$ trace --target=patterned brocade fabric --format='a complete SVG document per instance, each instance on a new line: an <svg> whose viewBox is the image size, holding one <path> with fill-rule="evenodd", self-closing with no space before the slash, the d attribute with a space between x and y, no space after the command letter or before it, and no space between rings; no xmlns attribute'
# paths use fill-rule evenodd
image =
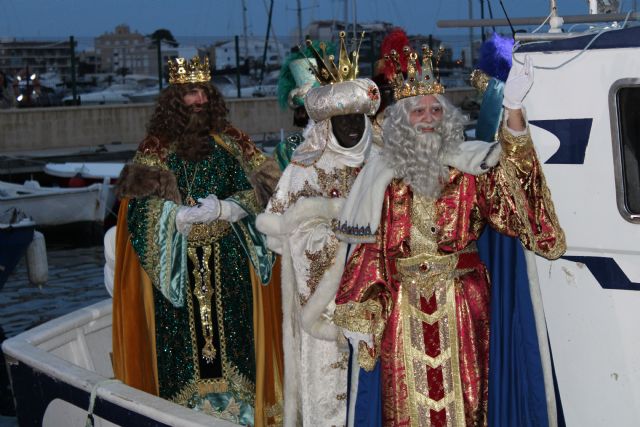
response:
<svg viewBox="0 0 640 427"><path fill-rule="evenodd" d="M279 244L282 251L283 264L292 266L282 278L282 291L283 295L285 372L295 372L294 378L290 378L285 387L285 425L323 426L344 425L346 418L348 367L348 352L339 346L335 338L320 338L312 334L302 323L306 313L318 309L324 322L331 325L326 328L336 330L332 322L335 291L329 293L322 287L328 285L323 280L337 267L342 267L343 258L337 258L341 245L331 228L331 207L348 195L359 169L343 165L329 149L316 162L308 167L289 162L263 216L268 218L271 223L277 223L281 234L268 236ZM334 285L339 279L339 273L335 278Z"/></svg>
<svg viewBox="0 0 640 427"><path fill-rule="evenodd" d="M231 231L229 223L222 221L194 225L189 236L186 256L188 279L185 289L185 305L176 308L158 289L159 270L163 267L157 236L165 200L153 195L131 200L129 204L128 225L133 246L143 266L154 284L158 378L160 396L178 403L242 425L253 425L254 417L256 366L253 339L253 292L249 261L239 237ZM200 161L187 161L180 158L172 150L164 148L155 138L148 138L140 147L133 162L173 173L182 200L203 198L215 193L220 199L236 198L255 215L260 209L245 170L260 164L261 153L249 142L244 145L225 135L214 135L210 141L212 153ZM242 164L232 151L240 155L248 164ZM226 142L225 147L217 143L219 139Z"/></svg>
<svg viewBox="0 0 640 427"><path fill-rule="evenodd" d="M558 223L548 189L528 135L516 138L503 132L501 136L504 150L500 165L484 175L472 176L451 168L449 180L438 199L427 199L414 193L402 180L394 179L386 190L377 241L358 245L349 259L336 299L335 323L347 330L373 335L373 348L365 346L365 356L358 359L362 368L371 369L376 359L380 360L382 376L383 426L487 426L490 289L488 275L475 250L475 243L486 224L505 234L519 238L526 247L549 259L558 258L565 250L564 234Z"/></svg>

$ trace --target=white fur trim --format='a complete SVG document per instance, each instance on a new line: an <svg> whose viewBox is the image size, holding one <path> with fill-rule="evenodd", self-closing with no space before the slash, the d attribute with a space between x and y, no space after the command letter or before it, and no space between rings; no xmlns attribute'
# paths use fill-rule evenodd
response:
<svg viewBox="0 0 640 427"><path fill-rule="evenodd" d="M298 424L298 396L299 388L298 383L299 379L298 364L297 362L300 358L298 352L300 341L299 334L294 329L295 322L294 318L295 314L293 308L295 304L295 277L291 258L287 255L282 256L281 287L281 292L283 316L283 321L282 325L283 331L284 380L283 386L284 390L284 408L283 412L284 422L284 427L296 427ZM288 246L285 242L283 249L283 253L288 254L289 250Z"/></svg>
<svg viewBox="0 0 640 427"><path fill-rule="evenodd" d="M266 235L277 237L287 236L302 223L310 219L319 218L323 218L330 221L338 216L346 199L339 198L311 197L300 200L288 209L282 215L264 212L258 216L256 222L257 229Z"/></svg>
<svg viewBox="0 0 640 427"><path fill-rule="evenodd" d="M352 236L344 232L337 233L338 239L350 243L375 242L375 235L380 222L385 191L394 176L394 171L390 169L381 155L372 153L370 158L355 180L343 209L339 217L339 225L349 227L370 227L371 232L370 236Z"/></svg>
<svg viewBox="0 0 640 427"><path fill-rule="evenodd" d="M256 226L259 231L268 236L277 236L282 234L281 230L280 232L282 221L282 215L265 212L260 214L256 218Z"/></svg>

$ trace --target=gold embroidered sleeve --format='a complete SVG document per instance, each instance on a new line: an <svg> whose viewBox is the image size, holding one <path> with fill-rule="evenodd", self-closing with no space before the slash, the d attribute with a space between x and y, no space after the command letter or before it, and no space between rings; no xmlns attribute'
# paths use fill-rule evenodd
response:
<svg viewBox="0 0 640 427"><path fill-rule="evenodd" d="M499 134L499 138L503 151L501 162L504 161L508 161L514 164L519 172L523 174L528 174L532 171L535 157L535 152L531 138L528 129L526 134L517 136L513 135L506 127L505 125L502 125Z"/></svg>
<svg viewBox="0 0 640 427"><path fill-rule="evenodd" d="M499 232L519 238L525 247L548 259L555 259L561 256L566 249L564 232L560 226L542 168L539 162L529 134L514 136L503 126L499 133L503 151L500 164L489 173L478 177L479 187L481 194L479 200L483 207L484 215L492 226Z"/></svg>
<svg viewBox="0 0 640 427"><path fill-rule="evenodd" d="M158 243L157 245L156 233L162 210L163 202L160 198L152 197L147 200L146 205L146 252L142 264L143 268L150 278L152 283L157 284L159 283L160 253Z"/></svg>
<svg viewBox="0 0 640 427"><path fill-rule="evenodd" d="M134 156L133 163L165 170L169 170L166 164L166 160L168 153L168 148L156 137L148 134L138 147L135 155Z"/></svg>

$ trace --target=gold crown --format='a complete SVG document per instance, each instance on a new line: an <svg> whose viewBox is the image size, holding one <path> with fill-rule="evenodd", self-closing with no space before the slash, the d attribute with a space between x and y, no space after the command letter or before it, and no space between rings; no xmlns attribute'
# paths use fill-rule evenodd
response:
<svg viewBox="0 0 640 427"><path fill-rule="evenodd" d="M203 83L208 83L211 79L209 61L208 57L205 56L203 61L198 56L194 56L189 62L184 58L176 58L168 60L169 74L169 84Z"/></svg>
<svg viewBox="0 0 640 427"><path fill-rule="evenodd" d="M407 57L407 77L406 82L402 73L402 68L398 52L392 50L389 55L385 55L385 60L393 62L394 72L391 80L391 84L394 90L394 97L396 101L408 97L420 95L424 95L443 94L445 91L444 86L439 82L438 67L440 59L444 51L442 47L438 50L436 57L436 74L431 61L435 52L423 44L422 49L423 54L422 61L422 68L421 73L418 69L418 54L407 46L404 47L402 54Z"/></svg>
<svg viewBox="0 0 640 427"><path fill-rule="evenodd" d="M333 55L326 55L326 45L323 41L319 45L322 55L314 47L311 40L307 39L306 43L311 49L316 60L316 66L309 60L311 70L320 84L324 85L347 81L355 80L359 73L358 63L360 46L364 37L364 32L361 33L361 37L359 41L356 40L357 46L351 53L348 52L345 41L346 33L342 30L339 34L340 40L340 49L338 65L336 66Z"/></svg>

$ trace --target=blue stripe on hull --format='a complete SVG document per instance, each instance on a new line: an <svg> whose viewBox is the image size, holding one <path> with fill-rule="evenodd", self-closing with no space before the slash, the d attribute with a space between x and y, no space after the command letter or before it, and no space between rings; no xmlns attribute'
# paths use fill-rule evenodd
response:
<svg viewBox="0 0 640 427"><path fill-rule="evenodd" d="M619 290L640 291L640 283L632 282L613 258L607 257L581 256L564 256L561 258L571 261L584 264L588 268L595 278L600 286L604 289Z"/></svg>
<svg viewBox="0 0 640 427"><path fill-rule="evenodd" d="M31 426L38 427L42 425L45 412L49 404L55 399L59 399L83 409L89 407L90 393L62 381L57 380L22 363L18 362L9 364L16 405L17 419L20 426ZM94 409L94 415L115 424L123 426L149 427L154 426L169 426L156 420L101 399L97 397Z"/></svg>
<svg viewBox="0 0 640 427"><path fill-rule="evenodd" d="M604 32L589 46L589 50L600 49L629 48L640 47L640 26L636 26L623 29ZM517 49L517 53L532 52L540 52L563 51L581 50L585 48L589 42L591 42L596 33L585 35L562 40L526 44Z"/></svg>

